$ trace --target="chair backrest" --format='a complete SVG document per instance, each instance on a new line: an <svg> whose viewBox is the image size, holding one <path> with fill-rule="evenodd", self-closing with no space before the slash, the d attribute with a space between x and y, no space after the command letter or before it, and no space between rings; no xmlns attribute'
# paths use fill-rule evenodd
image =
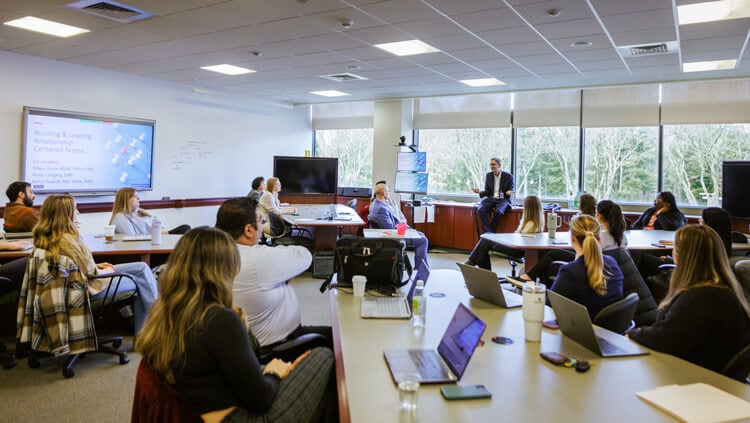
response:
<svg viewBox="0 0 750 423"><path fill-rule="evenodd" d="M636 292L632 292L625 297L603 308L593 319L593 323L614 332L622 334L626 332L633 325L632 321L640 298Z"/></svg>
<svg viewBox="0 0 750 423"><path fill-rule="evenodd" d="M376 229L383 229L383 227L377 219L378 218L372 217L374 216L369 216L368 219L368 224L369 228Z"/></svg>
<svg viewBox="0 0 750 423"><path fill-rule="evenodd" d="M750 344L737 353L733 357L725 366L721 374L744 383L748 383L748 375L750 375Z"/></svg>
<svg viewBox="0 0 750 423"><path fill-rule="evenodd" d="M271 212L268 213L272 239L273 238L280 238L288 235L289 227L283 219L277 215Z"/></svg>
<svg viewBox="0 0 750 423"><path fill-rule="evenodd" d="M363 221L364 225L358 228L357 233L358 236L362 236L364 235L363 230L364 227L370 227L369 224L369 213L370 205L368 202L358 213L360 217Z"/></svg>
<svg viewBox="0 0 750 423"><path fill-rule="evenodd" d="M163 380L148 364L145 359L141 359L137 373L131 417L131 422L145 423L168 422L202 422L201 416L192 408L187 400L177 391Z"/></svg>

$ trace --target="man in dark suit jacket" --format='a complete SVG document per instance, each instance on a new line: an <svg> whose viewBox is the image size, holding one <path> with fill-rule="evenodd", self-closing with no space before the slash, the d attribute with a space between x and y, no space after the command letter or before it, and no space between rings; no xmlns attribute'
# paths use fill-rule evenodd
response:
<svg viewBox="0 0 750 423"><path fill-rule="evenodd" d="M479 218L483 228L484 232L496 232L500 219L505 212L511 208L511 197L514 192L514 183L513 176L509 173L501 171L501 160L495 156L490 162L491 172L487 173L486 177L484 190L480 192L479 188L474 188L473 192L478 193L482 199L478 210ZM488 218L488 215L494 208L494 211L491 222Z"/></svg>

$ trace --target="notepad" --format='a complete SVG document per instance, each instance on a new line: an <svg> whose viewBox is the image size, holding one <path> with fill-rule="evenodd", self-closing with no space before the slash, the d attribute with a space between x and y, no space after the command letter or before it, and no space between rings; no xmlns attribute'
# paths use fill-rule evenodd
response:
<svg viewBox="0 0 750 423"><path fill-rule="evenodd" d="M681 421L686 422L718 422L731 421L750 418L750 402L732 395L711 385L703 383L696 383L687 385L669 385L656 388L652 390L637 392L636 395L640 398Z"/></svg>

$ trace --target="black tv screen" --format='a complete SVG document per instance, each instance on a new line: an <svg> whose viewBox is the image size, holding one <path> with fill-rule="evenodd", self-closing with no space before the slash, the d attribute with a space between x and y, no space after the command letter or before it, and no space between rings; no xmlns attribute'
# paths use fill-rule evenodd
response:
<svg viewBox="0 0 750 423"><path fill-rule="evenodd" d="M152 176L155 120L148 120L28 107L24 107L22 179L30 183L34 191L41 193L112 193L123 187L131 187L140 190L153 190Z"/></svg>
<svg viewBox="0 0 750 423"><path fill-rule="evenodd" d="M338 178L338 158L316 157L274 156L274 176L280 179L282 186L281 192L288 194L336 194Z"/></svg>
<svg viewBox="0 0 750 423"><path fill-rule="evenodd" d="M722 207L733 217L741 217L746 218L750 217L750 189L748 183L750 180L750 161L724 161L722 168L723 175L722 192Z"/></svg>

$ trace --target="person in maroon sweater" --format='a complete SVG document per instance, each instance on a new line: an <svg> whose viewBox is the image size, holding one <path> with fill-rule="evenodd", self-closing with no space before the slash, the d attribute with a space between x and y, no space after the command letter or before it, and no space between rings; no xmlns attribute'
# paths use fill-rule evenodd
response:
<svg viewBox="0 0 750 423"><path fill-rule="evenodd" d="M717 372L721 372L733 357L750 343L750 306L729 266L728 260L722 241L715 231L706 225L686 225L676 232L673 256L676 267L670 281L669 291L659 307L659 313L655 324L635 329L629 333L630 338L652 349L671 354Z"/></svg>

